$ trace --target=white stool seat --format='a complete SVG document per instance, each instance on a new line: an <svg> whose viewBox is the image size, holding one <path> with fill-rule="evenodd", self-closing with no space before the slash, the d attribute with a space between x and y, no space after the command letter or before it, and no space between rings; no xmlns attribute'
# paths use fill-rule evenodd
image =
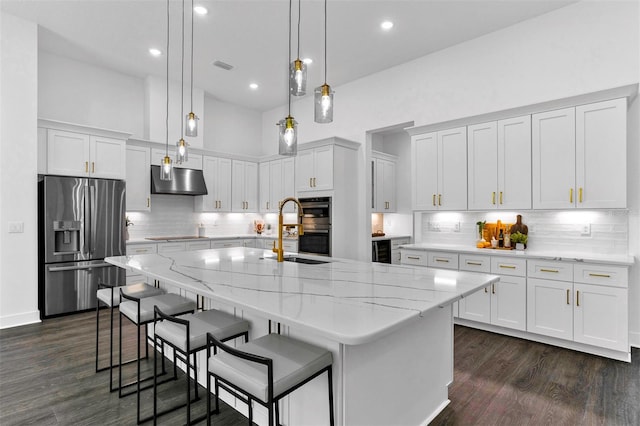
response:
<svg viewBox="0 0 640 426"><path fill-rule="evenodd" d="M321 348L277 334L269 334L237 347L241 351L273 359L273 395L275 399L281 394L326 368L332 365L332 354L328 350ZM209 372L243 390L266 403L269 401L268 388L267 366L245 360L223 351L210 357L208 367Z"/></svg>
<svg viewBox="0 0 640 426"><path fill-rule="evenodd" d="M107 306L110 307L117 307L120 303L120 289L127 295L138 298L144 298L164 294L165 290L143 283L134 284L123 286L118 286L110 288L102 288L97 291L97 299ZM112 294L113 296L113 304L112 301Z"/></svg>
<svg viewBox="0 0 640 426"><path fill-rule="evenodd" d="M154 321L154 306L158 306L160 310L168 315L174 315L183 313L188 311L192 311L196 309L196 302L179 295L171 293L143 298L139 300L140 308L140 318L138 318L138 304L134 301L128 300L120 303L120 312L137 325Z"/></svg>
<svg viewBox="0 0 640 426"><path fill-rule="evenodd" d="M207 333L211 333L219 340L223 341L249 331L249 322L222 311L213 309L206 311L178 316L177 318L189 321L189 345L191 350L206 347ZM157 322L155 330L157 336L177 347L185 353L187 350L187 343L185 329L183 325L168 321ZM163 309L158 305L161 310Z"/></svg>

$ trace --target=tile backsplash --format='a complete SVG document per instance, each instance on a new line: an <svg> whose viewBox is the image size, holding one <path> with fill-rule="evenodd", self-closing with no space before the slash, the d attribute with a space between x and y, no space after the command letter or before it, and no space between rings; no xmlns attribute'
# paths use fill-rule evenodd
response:
<svg viewBox="0 0 640 426"><path fill-rule="evenodd" d="M151 212L127 212L128 217L135 225L129 227L130 239L141 239L147 237L194 235L198 235L198 227L201 223L205 229L205 235L209 237L244 234L254 234L254 220L261 220L266 224L270 224L272 228L271 233L277 233L277 225L278 221L277 214L241 213L206 213L194 212L194 202L192 196L170 195L152 195L152 208ZM285 221L296 220L295 214L285 214Z"/></svg>
<svg viewBox="0 0 640 426"><path fill-rule="evenodd" d="M527 247L534 250L552 250L556 252L573 252L578 251L590 253L615 254L628 254L628 244L629 214L627 210L574 210L570 211L476 212L416 212L414 219L416 242L473 246L478 237L476 222L483 220L494 223L498 220L509 223L515 223L517 214L521 214L523 223L529 227L529 238Z"/></svg>

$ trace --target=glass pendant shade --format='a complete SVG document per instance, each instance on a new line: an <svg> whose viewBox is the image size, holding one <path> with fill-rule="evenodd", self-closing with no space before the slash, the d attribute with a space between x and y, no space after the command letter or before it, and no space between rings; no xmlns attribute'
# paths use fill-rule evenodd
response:
<svg viewBox="0 0 640 426"><path fill-rule="evenodd" d="M279 155L294 156L297 154L297 122L290 115L278 122L279 130Z"/></svg>
<svg viewBox="0 0 640 426"><path fill-rule="evenodd" d="M328 84L323 84L322 86L318 87L314 90L314 121L318 123L331 123L333 120L333 97L334 93Z"/></svg>
<svg viewBox="0 0 640 426"><path fill-rule="evenodd" d="M191 137L196 137L198 133L198 122L199 118L192 112L190 112L186 117L186 121L187 125L186 128L185 135Z"/></svg>
<svg viewBox="0 0 640 426"><path fill-rule="evenodd" d="M307 72L307 67L301 59L297 59L290 63L290 83L289 81L290 88L290 93L295 96L304 96L306 92Z"/></svg>
<svg viewBox="0 0 640 426"><path fill-rule="evenodd" d="M170 157L169 156L165 156L163 160L163 163L161 168L160 179L163 180L168 181L172 180L172 162Z"/></svg>
<svg viewBox="0 0 640 426"><path fill-rule="evenodd" d="M177 164L181 164L184 162L188 161L188 148L187 150L188 145L185 141L185 140L181 138L176 144L176 162Z"/></svg>

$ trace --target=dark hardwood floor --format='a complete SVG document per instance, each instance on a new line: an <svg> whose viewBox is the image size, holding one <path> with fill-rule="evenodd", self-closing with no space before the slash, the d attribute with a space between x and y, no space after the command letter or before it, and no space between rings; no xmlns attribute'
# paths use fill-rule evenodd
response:
<svg viewBox="0 0 640 426"><path fill-rule="evenodd" d="M433 421L433 425L540 425L576 425L591 424L614 425L640 425L640 351L633 349L633 362L629 364L540 344L456 326L455 331L455 379L450 389L451 404ZM44 425L135 424L135 396L119 399L116 393L108 393L108 372L94 373L95 313L83 313L49 320L42 323L0 331L0 425ZM215 417L215 425L246 425L246 418L224 405L221 414ZM161 394L162 404L170 404L184 399L184 385L165 385ZM183 424L184 409L161 418L160 424ZM150 391L143 393L143 415L150 413L152 396ZM125 341L129 354L134 350L133 327L128 328ZM103 311L101 320L103 337L107 337L108 311ZM206 404L201 400L195 404L194 414L201 415ZM104 362L108 351L107 340L101 347ZM132 366L126 369L127 374L135 374Z"/></svg>

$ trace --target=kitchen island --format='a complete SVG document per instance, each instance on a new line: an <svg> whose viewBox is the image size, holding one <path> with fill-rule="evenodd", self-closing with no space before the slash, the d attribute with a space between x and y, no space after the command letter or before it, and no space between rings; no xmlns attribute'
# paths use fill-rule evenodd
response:
<svg viewBox="0 0 640 426"><path fill-rule="evenodd" d="M204 297L208 306L224 307L252 322L251 339L267 333L272 324L283 325L281 332L332 350L334 360L335 423L342 425L415 425L429 423L448 403L448 386L453 379L453 326L452 303L498 280L498 276L417 267L363 262L341 259L300 256L278 264L272 251L237 247L172 253L111 257L106 261L122 268L131 269L180 292ZM281 412L284 424L328 424L326 401L326 380L315 380L289 396ZM304 259L316 259L324 263L306 264ZM245 413L247 408L236 406Z"/></svg>

